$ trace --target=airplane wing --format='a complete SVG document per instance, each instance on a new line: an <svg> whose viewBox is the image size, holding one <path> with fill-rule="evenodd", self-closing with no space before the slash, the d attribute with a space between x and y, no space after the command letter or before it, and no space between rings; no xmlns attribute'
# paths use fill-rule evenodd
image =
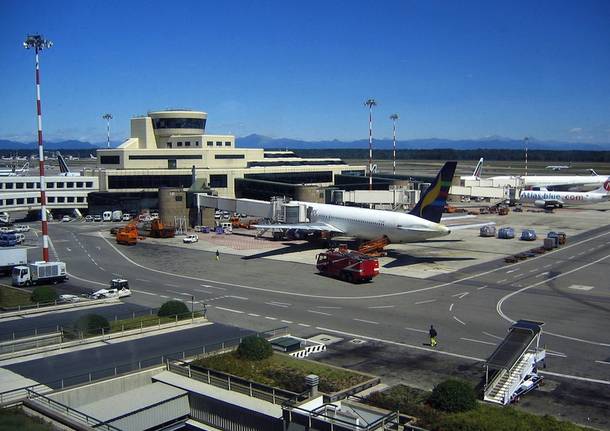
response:
<svg viewBox="0 0 610 431"><path fill-rule="evenodd" d="M457 230L469 229L474 228L479 228L485 226L491 226L497 224L494 222L485 222L481 223L472 224L454 225L446 225L446 227L452 231Z"/></svg>
<svg viewBox="0 0 610 431"><path fill-rule="evenodd" d="M289 230L294 229L299 230L322 231L327 231L339 233L343 233L345 232L329 224L320 222L316 222L312 223L308 223L286 224L259 224L251 225L258 229L270 229L275 230L279 229L284 230Z"/></svg>

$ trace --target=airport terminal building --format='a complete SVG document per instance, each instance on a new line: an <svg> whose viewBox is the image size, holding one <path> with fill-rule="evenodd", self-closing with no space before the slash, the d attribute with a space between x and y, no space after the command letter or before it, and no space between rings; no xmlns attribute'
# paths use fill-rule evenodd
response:
<svg viewBox="0 0 610 431"><path fill-rule="evenodd" d="M365 166L351 166L337 158L300 158L290 151L267 151L263 149L236 148L234 135L206 135L207 112L179 110L153 112L131 119L131 137L115 149L101 149L97 151L100 196L120 195L127 196L146 193L157 193L160 187L190 188L193 183L193 169L198 182L202 182L222 196L233 197L248 197L264 184L274 182L293 185L326 187L334 184L335 176L343 174L365 174Z"/></svg>

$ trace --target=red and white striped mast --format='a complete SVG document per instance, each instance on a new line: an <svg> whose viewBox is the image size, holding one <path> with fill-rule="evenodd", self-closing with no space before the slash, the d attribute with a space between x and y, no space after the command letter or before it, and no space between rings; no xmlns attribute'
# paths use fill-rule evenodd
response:
<svg viewBox="0 0 610 431"><path fill-rule="evenodd" d="M23 45L26 49L35 48L35 59L36 67L35 71L36 83L37 109L38 142L39 158L40 192L41 215L43 244L43 261L48 262L49 258L48 246L49 246L47 217L46 204L46 189L45 176L43 139L42 130L42 118L40 92L40 75L39 52L44 49L52 47L53 43L45 39L40 35L28 35Z"/></svg>
<svg viewBox="0 0 610 431"><path fill-rule="evenodd" d="M393 175L397 174L396 173L396 122L399 118L399 116L396 112L389 117L392 120L393 124Z"/></svg>
<svg viewBox="0 0 610 431"><path fill-rule="evenodd" d="M372 175L373 168L372 149L372 141L373 143L372 134L372 108L377 105L377 102L372 98L365 101L364 105L369 107L369 112L369 191L371 191L373 182Z"/></svg>

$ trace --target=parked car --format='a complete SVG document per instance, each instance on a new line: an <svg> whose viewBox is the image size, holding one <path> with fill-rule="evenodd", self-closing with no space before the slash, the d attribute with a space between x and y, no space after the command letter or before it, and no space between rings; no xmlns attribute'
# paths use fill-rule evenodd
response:
<svg viewBox="0 0 610 431"><path fill-rule="evenodd" d="M500 228L498 231L498 238L501 239L512 239L515 237L514 230L512 227L503 227L505 228Z"/></svg>
<svg viewBox="0 0 610 431"><path fill-rule="evenodd" d="M94 215L93 221L96 222L100 222L102 221L102 217L99 215Z"/></svg>
<svg viewBox="0 0 610 431"><path fill-rule="evenodd" d="M132 216L128 213L124 213L122 217L122 221L130 221L132 218Z"/></svg>
<svg viewBox="0 0 610 431"><path fill-rule="evenodd" d="M198 242L198 236L194 234L190 234L183 238L183 243L193 243Z"/></svg>
<svg viewBox="0 0 610 431"><path fill-rule="evenodd" d="M74 302L78 302L80 299L81 298L76 295L70 294L63 294L59 296L59 300L62 302L72 303Z"/></svg>
<svg viewBox="0 0 610 431"><path fill-rule="evenodd" d="M487 226L482 226L480 229L480 236L483 237L495 237L496 233L496 226L494 225L485 225Z"/></svg>
<svg viewBox="0 0 610 431"><path fill-rule="evenodd" d="M529 241L533 241L537 239L537 236L535 230L531 229L524 229L521 234L520 240Z"/></svg>
<svg viewBox="0 0 610 431"><path fill-rule="evenodd" d="M30 226L26 225L15 225L13 227L15 231L21 233L30 231Z"/></svg>
<svg viewBox="0 0 610 431"><path fill-rule="evenodd" d="M87 215L85 218L85 222L92 222L94 219L94 217L90 215Z"/></svg>
<svg viewBox="0 0 610 431"><path fill-rule="evenodd" d="M64 222L69 222L71 221L71 217L69 215L65 215L63 216L61 221Z"/></svg>

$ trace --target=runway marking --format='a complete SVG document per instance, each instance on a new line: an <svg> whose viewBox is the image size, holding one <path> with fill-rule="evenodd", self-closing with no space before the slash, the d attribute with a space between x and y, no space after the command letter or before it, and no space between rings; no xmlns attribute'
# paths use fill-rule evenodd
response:
<svg viewBox="0 0 610 431"><path fill-rule="evenodd" d="M578 253L578 256L584 255L585 253L585 251Z"/></svg>
<svg viewBox="0 0 610 431"><path fill-rule="evenodd" d="M148 292L134 289L131 289L131 291L138 293L154 296L158 296L158 294Z"/></svg>
<svg viewBox="0 0 610 431"><path fill-rule="evenodd" d="M299 326L307 327L311 327L311 325L302 323L298 323Z"/></svg>
<svg viewBox="0 0 610 431"><path fill-rule="evenodd" d="M501 340L505 339L503 338L498 336L484 331L482 333L487 336Z"/></svg>
<svg viewBox="0 0 610 431"><path fill-rule="evenodd" d="M272 320L277 320L277 318L268 316L265 316L265 319Z"/></svg>
<svg viewBox="0 0 610 431"><path fill-rule="evenodd" d="M465 325L467 324L455 316L453 316L453 319L460 323L460 324Z"/></svg>
<svg viewBox="0 0 610 431"><path fill-rule="evenodd" d="M118 254L125 260L136 266L150 271L185 279L193 280L230 286L246 289L273 293L291 296L324 299L355 300L370 299L375 299L389 297L400 296L437 289L448 286L454 285L469 280L477 278L503 270L509 267L500 267L472 275L456 280L422 288L406 291L397 292L385 294L360 296L326 296L284 291L257 287L200 278L187 275L170 273L143 265L136 262L127 256L98 231L98 236L103 240ZM561 252L584 243L610 234L610 232L606 232L590 238L570 244L560 249L556 249L546 254L548 256L554 253ZM523 262L518 262L511 265L515 266L523 264ZM530 262L542 256L537 256L530 259Z"/></svg>
<svg viewBox="0 0 610 431"><path fill-rule="evenodd" d="M537 371L541 374L542 374L565 378L588 382L601 384L610 385L610 381L583 377L571 375L552 372L546 371L539 371L541 370Z"/></svg>
<svg viewBox="0 0 610 431"><path fill-rule="evenodd" d="M507 281L507 279L502 279L500 280L499 280L495 283L499 284Z"/></svg>
<svg viewBox="0 0 610 431"><path fill-rule="evenodd" d="M547 264L549 265L546 265L542 268L548 268L552 266L552 264Z"/></svg>
<svg viewBox="0 0 610 431"><path fill-rule="evenodd" d="M163 295L159 295L160 297L165 298L169 298L169 296Z"/></svg>
<svg viewBox="0 0 610 431"><path fill-rule="evenodd" d="M366 308L373 309L380 309L393 308L396 306L392 305L385 305L381 306L370 306Z"/></svg>
<svg viewBox="0 0 610 431"><path fill-rule="evenodd" d="M513 279L515 279L519 278L522 274L517 274L513 276Z"/></svg>
<svg viewBox="0 0 610 431"><path fill-rule="evenodd" d="M316 308L325 309L340 309L343 307L331 306L316 306Z"/></svg>
<svg viewBox="0 0 610 431"><path fill-rule="evenodd" d="M269 302L265 302L265 304L272 306L280 307L284 308L288 308L289 306L290 305L286 305L278 303Z"/></svg>
<svg viewBox="0 0 610 431"><path fill-rule="evenodd" d="M570 289L587 291L591 290L595 287L594 286L580 285L570 285L568 288Z"/></svg>
<svg viewBox="0 0 610 431"><path fill-rule="evenodd" d="M332 314L319 311L313 310L307 310L307 312L328 316L332 316Z"/></svg>
<svg viewBox="0 0 610 431"><path fill-rule="evenodd" d="M189 297L193 295L189 293L175 291L169 290L168 291L168 292L177 294L185 296L189 296Z"/></svg>
<svg viewBox="0 0 610 431"><path fill-rule="evenodd" d="M353 320L365 323L377 325L380 323L378 322L362 319L354 318Z"/></svg>
<svg viewBox="0 0 610 431"><path fill-rule="evenodd" d="M610 362L606 361L596 360L595 362L600 364L609 365L610 365Z"/></svg>
<svg viewBox="0 0 610 431"><path fill-rule="evenodd" d="M469 292L462 292L460 293L458 293L450 296L454 297L460 297L460 299L469 294Z"/></svg>
<svg viewBox="0 0 610 431"><path fill-rule="evenodd" d="M180 298L174 297L172 299L174 300L183 302L184 301Z"/></svg>
<svg viewBox="0 0 610 431"><path fill-rule="evenodd" d="M248 316L259 317L261 316L258 314L252 313L248 313Z"/></svg>
<svg viewBox="0 0 610 431"><path fill-rule="evenodd" d="M226 288L213 286L205 284L201 284L202 287L210 288L220 290L227 290Z"/></svg>
<svg viewBox="0 0 610 431"><path fill-rule="evenodd" d="M415 328L405 327L404 329L408 330L422 333L426 333L427 335L428 331L426 330L417 329Z"/></svg>
<svg viewBox="0 0 610 431"><path fill-rule="evenodd" d="M169 283L165 283L164 286L173 287L177 288L178 287L182 287L179 285L177 285Z"/></svg>
<svg viewBox="0 0 610 431"><path fill-rule="evenodd" d="M463 338L462 336L461 340L467 341L484 344L491 345L496 345L496 343L493 343L485 341L473 339L467 338Z"/></svg>
<svg viewBox="0 0 610 431"><path fill-rule="evenodd" d="M240 296L229 295L225 296L228 298L238 299L239 300L243 300L247 301L248 299L248 298Z"/></svg>
<svg viewBox="0 0 610 431"><path fill-rule="evenodd" d="M454 303L451 303L450 307L449 305L449 311L451 312L454 306Z"/></svg>
<svg viewBox="0 0 610 431"><path fill-rule="evenodd" d="M213 293L212 292L201 289L194 288L193 290L197 292L209 294Z"/></svg>
<svg viewBox="0 0 610 431"><path fill-rule="evenodd" d="M289 320L281 320L282 323L290 324L295 323Z"/></svg>
<svg viewBox="0 0 610 431"><path fill-rule="evenodd" d="M511 323L515 323L516 321L508 317L502 310L502 306L505 301L513 296L535 287L565 276L581 270L607 259L610 255L607 255L594 261L580 266L571 270L522 288L508 294L501 298L496 305L496 311L501 317ZM554 333L553 332L545 331L546 334L557 337L585 343L603 346L610 347L610 344L603 343L586 340Z"/></svg>
<svg viewBox="0 0 610 431"><path fill-rule="evenodd" d="M216 306L214 307L217 309L218 309L222 310L239 314L244 314L244 312L243 311L227 308Z"/></svg>
<svg viewBox="0 0 610 431"><path fill-rule="evenodd" d="M568 259L569 260L571 260L575 258L577 256L571 255L573 256L569 256Z"/></svg>
<svg viewBox="0 0 610 431"><path fill-rule="evenodd" d="M438 300L434 299L430 299L432 300L427 300L416 302L415 301L415 305L417 305L429 303L435 302Z"/></svg>
<svg viewBox="0 0 610 431"><path fill-rule="evenodd" d="M537 268L533 269L527 272L532 273L536 272L540 269Z"/></svg>
<svg viewBox="0 0 610 431"><path fill-rule="evenodd" d="M477 290L482 290L486 288L487 287L489 286L487 285L483 285L485 286L478 287Z"/></svg>
<svg viewBox="0 0 610 431"><path fill-rule="evenodd" d="M149 280L136 278L136 281L142 281L140 282L150 283L151 281Z"/></svg>
<svg viewBox="0 0 610 431"><path fill-rule="evenodd" d="M565 353L554 351L547 348L546 351L547 354L553 356L562 357L566 358L567 356Z"/></svg>
<svg viewBox="0 0 610 431"><path fill-rule="evenodd" d="M505 272L507 273L505 274L509 274L520 270L518 269L513 269Z"/></svg>
<svg viewBox="0 0 610 431"><path fill-rule="evenodd" d="M545 272L541 273L535 276L535 278L539 278L547 275L551 273L548 272Z"/></svg>

